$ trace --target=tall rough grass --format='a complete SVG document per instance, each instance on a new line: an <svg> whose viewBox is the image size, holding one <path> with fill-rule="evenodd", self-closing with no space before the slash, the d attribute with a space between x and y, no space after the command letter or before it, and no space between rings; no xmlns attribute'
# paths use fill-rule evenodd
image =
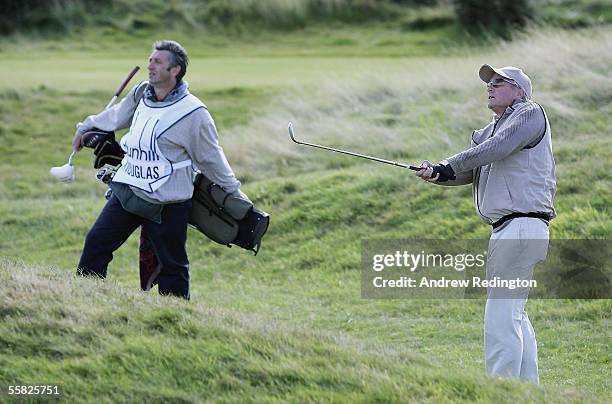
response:
<svg viewBox="0 0 612 404"><path fill-rule="evenodd" d="M154 29L160 24L171 25L175 27L201 28L240 29L257 26L272 30L283 30L300 28L309 23L315 23L321 19L353 23L385 19L395 20L407 12L407 7L436 4L436 0L427 1L405 0L400 2L389 0L233 0L189 0L178 2L168 2L160 0L108 0L97 2L89 0L58 0L46 2L7 0L0 19L3 23L0 27L0 32L7 33L18 31L38 30L71 32L78 28L84 28L89 24L103 24L129 31L145 29Z"/></svg>
<svg viewBox="0 0 612 404"><path fill-rule="evenodd" d="M412 30L429 29L452 23L454 18L450 0L195 0L174 1L154 0L57 0L44 2L33 0L5 0L0 7L0 33L41 31L46 32L78 32L90 26L102 26L133 33L139 31L157 31L160 25L189 31L207 29L243 32L256 27L274 31L301 28L307 25L344 23L355 24L376 21L385 21ZM536 20L568 27L583 27L612 22L612 13L604 0L543 0L537 2L536 14L528 16ZM469 26L488 25L478 21L470 21ZM484 13L473 18L489 18L490 14Z"/></svg>
<svg viewBox="0 0 612 404"><path fill-rule="evenodd" d="M374 402L378 401L441 402L490 402L505 399L520 402L561 402L564 393L558 388L540 388L515 381L490 379L465 370L458 374L436 364L402 346L380 345L364 342L341 333L322 332L228 309L128 290L108 281L78 279L73 275L2 260L0 264L0 316L0 386L39 383L59 385L67 402L88 402L96 400L107 402ZM573 396L565 402L579 402L588 398L587 394L570 392Z"/></svg>
<svg viewBox="0 0 612 404"><path fill-rule="evenodd" d="M202 11L200 20L210 23L243 27L256 25L265 27L269 29L292 29L299 28L322 19L329 21L334 20L344 22L357 23L370 20L395 19L405 13L402 7L391 1L352 0L237 0L229 2L216 0L209 3ZM419 3L408 1L413 6Z"/></svg>
<svg viewBox="0 0 612 404"><path fill-rule="evenodd" d="M314 88L298 88L278 98L272 112L259 116L244 126L237 127L224 134L224 146L242 171L267 177L287 168L311 169L320 162L324 152L306 149L290 142L285 129L289 121L293 121L297 136L308 141L390 157L415 158L433 154L432 158L442 158L469 145L470 132L487 124L491 113L486 108L485 86L477 76L478 69L483 62L498 66L517 65L533 78L534 99L545 107L552 120L555 143L572 142L578 131L585 136L597 135L599 126L590 123L591 114L611 110L612 86L612 34L611 29L602 29L570 34L559 30L531 31L521 35L512 42L500 42L497 50L487 55L459 54L451 58L433 58L407 62L405 72L381 77L375 72L363 72L358 78L348 81L340 77L333 77ZM347 165L353 160L339 158Z"/></svg>

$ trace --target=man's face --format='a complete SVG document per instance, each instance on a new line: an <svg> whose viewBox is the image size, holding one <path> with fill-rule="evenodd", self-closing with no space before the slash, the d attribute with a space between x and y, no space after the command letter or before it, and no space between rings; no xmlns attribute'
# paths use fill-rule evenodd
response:
<svg viewBox="0 0 612 404"><path fill-rule="evenodd" d="M504 80L508 80L503 78L499 74L494 74L487 85L488 97L488 108L496 112L502 111L512 104L515 98L519 97L522 91L522 90Z"/></svg>
<svg viewBox="0 0 612 404"><path fill-rule="evenodd" d="M171 55L169 51L163 50L156 50L150 55L148 67L149 84L156 85L171 84L172 81L176 76L180 70L180 66L177 66L170 68Z"/></svg>

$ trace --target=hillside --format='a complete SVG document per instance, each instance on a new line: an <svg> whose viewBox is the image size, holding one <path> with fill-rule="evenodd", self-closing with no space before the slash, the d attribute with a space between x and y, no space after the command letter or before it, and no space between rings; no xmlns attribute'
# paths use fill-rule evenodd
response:
<svg viewBox="0 0 612 404"><path fill-rule="evenodd" d="M3 296L1 312L3 326L0 330L0 378L4 384L33 379L61 386L63 398L71 402L89 401L96 396L100 402L198 402L202 401L241 402L335 401L344 402L398 401L473 402L579 402L587 398L572 390L542 389L516 382L483 379L474 373L454 373L418 354L397 345L372 345L337 333L314 331L307 327L292 327L254 314L210 306L205 303L189 303L136 292L111 282L76 279L73 275L3 261L0 265L0 292Z"/></svg>

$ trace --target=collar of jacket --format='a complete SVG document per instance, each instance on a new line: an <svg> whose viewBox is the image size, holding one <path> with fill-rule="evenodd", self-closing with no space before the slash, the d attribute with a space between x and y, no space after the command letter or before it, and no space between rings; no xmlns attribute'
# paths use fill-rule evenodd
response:
<svg viewBox="0 0 612 404"><path fill-rule="evenodd" d="M144 95L146 99L152 102L158 103L159 102L167 103L172 102L180 98L187 93L188 87L188 83L182 79L166 96L162 101L157 100L155 92L153 86L150 84L147 85Z"/></svg>
<svg viewBox="0 0 612 404"><path fill-rule="evenodd" d="M519 98L515 98L510 106L507 107L501 116L497 116L497 114L493 114L494 120L496 122L503 118L505 118L514 112L514 111L518 106L520 104L527 102L527 100L525 99Z"/></svg>

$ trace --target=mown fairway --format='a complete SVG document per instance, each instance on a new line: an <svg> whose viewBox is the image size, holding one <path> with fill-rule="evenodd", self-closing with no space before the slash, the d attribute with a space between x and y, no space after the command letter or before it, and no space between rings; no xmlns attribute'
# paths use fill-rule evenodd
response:
<svg viewBox="0 0 612 404"><path fill-rule="evenodd" d="M443 189L422 183L403 170L301 148L289 142L285 125L292 120L303 139L403 161L441 160L467 146L471 130L488 122L484 86L475 75L480 64L523 64L534 80L534 98L546 107L552 123L559 180L557 207L560 216L551 225L551 238L611 238L611 202L612 30L606 29L569 33L553 30L533 33L501 49L487 45L456 50L426 45L448 40L448 32L434 32L423 38L389 32L392 41L382 42L384 30L363 28L346 32L284 37L262 37L251 42L181 37L193 57L187 75L192 91L206 103L218 124L221 144L249 196L272 216L272 226L256 259L242 250L215 245L190 229L189 250L192 267L192 302L186 303L138 292L136 234L115 256L106 283L72 277L85 235L103 204L105 187L94 181L89 150L77 155L77 183L66 185L53 182L47 170L67 160L75 122L103 107L134 64L145 66L152 37L135 38L116 46L96 35L97 44L83 40L2 45L0 69L0 283L0 383L61 383L67 395L81 401L106 400L195 402L204 400L249 401L413 401L604 402L610 398L610 300L579 301L551 300L529 301L528 312L538 334L542 388L486 377L482 357L482 300L369 300L360 298L360 240L367 238L487 238L490 230L475 217L469 188Z"/></svg>

